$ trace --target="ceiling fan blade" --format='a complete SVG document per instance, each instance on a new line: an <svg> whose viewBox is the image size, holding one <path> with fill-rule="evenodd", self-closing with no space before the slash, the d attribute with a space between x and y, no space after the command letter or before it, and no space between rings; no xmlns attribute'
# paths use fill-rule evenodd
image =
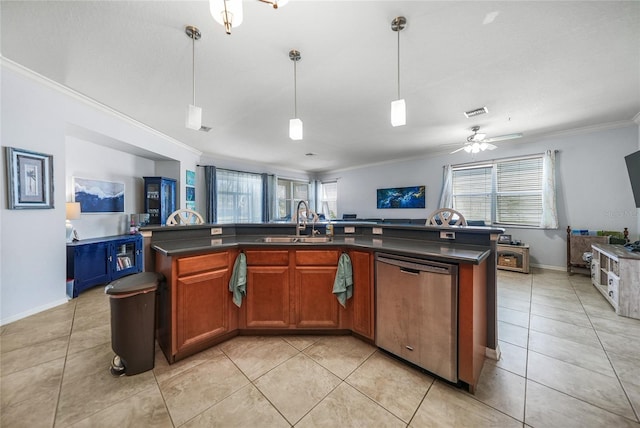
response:
<svg viewBox="0 0 640 428"><path fill-rule="evenodd" d="M450 154L454 154L460 151L464 150L465 147L464 146L460 148L455 150L452 152L450 152Z"/></svg>
<svg viewBox="0 0 640 428"><path fill-rule="evenodd" d="M495 145L484 142L482 142L486 144L486 146L485 150L493 150L497 148L497 146L495 146Z"/></svg>
<svg viewBox="0 0 640 428"><path fill-rule="evenodd" d="M515 134L510 134L499 136L486 138L482 140L483 142L488 143L507 140L519 138L520 138L524 135L521 133L513 133Z"/></svg>

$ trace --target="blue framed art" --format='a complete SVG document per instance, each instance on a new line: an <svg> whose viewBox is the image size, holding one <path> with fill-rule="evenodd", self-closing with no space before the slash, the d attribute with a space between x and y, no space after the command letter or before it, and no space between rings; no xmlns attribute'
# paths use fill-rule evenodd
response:
<svg viewBox="0 0 640 428"><path fill-rule="evenodd" d="M393 188L377 189L377 209L394 208L425 208L426 186L401 187Z"/></svg>
<svg viewBox="0 0 640 428"><path fill-rule="evenodd" d="M124 193L125 187L124 183L104 181L74 177L73 179L74 183L74 202L80 203L82 213L111 213L124 212Z"/></svg>

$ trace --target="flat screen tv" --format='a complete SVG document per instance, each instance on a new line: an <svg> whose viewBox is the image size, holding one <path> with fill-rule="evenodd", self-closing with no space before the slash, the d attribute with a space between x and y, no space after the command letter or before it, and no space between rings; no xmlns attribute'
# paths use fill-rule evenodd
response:
<svg viewBox="0 0 640 428"><path fill-rule="evenodd" d="M635 201L635 206L640 209L640 150L629 155L625 156L625 159L628 172Z"/></svg>

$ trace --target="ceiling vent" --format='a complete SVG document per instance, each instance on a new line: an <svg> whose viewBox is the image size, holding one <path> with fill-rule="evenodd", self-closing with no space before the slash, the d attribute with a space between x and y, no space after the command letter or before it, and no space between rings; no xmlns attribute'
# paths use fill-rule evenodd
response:
<svg viewBox="0 0 640 428"><path fill-rule="evenodd" d="M472 110L464 112L464 115L468 118L474 117L480 115L488 113L488 109L485 107L481 107L483 108L479 108Z"/></svg>

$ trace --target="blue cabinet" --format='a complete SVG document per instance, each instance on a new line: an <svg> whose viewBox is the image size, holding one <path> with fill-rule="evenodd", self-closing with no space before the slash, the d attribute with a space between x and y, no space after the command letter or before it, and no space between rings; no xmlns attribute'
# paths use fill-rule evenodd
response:
<svg viewBox="0 0 640 428"><path fill-rule="evenodd" d="M142 246L143 240L141 234L134 235L123 235L77 241L67 244L67 279L73 279L73 288L68 296L75 298L81 292L96 285L103 284L130 274L142 272L143 258Z"/></svg>
<svg viewBox="0 0 640 428"><path fill-rule="evenodd" d="M164 225L169 215L176 210L176 180L163 177L144 177L145 207L145 213L149 213L149 225Z"/></svg>

